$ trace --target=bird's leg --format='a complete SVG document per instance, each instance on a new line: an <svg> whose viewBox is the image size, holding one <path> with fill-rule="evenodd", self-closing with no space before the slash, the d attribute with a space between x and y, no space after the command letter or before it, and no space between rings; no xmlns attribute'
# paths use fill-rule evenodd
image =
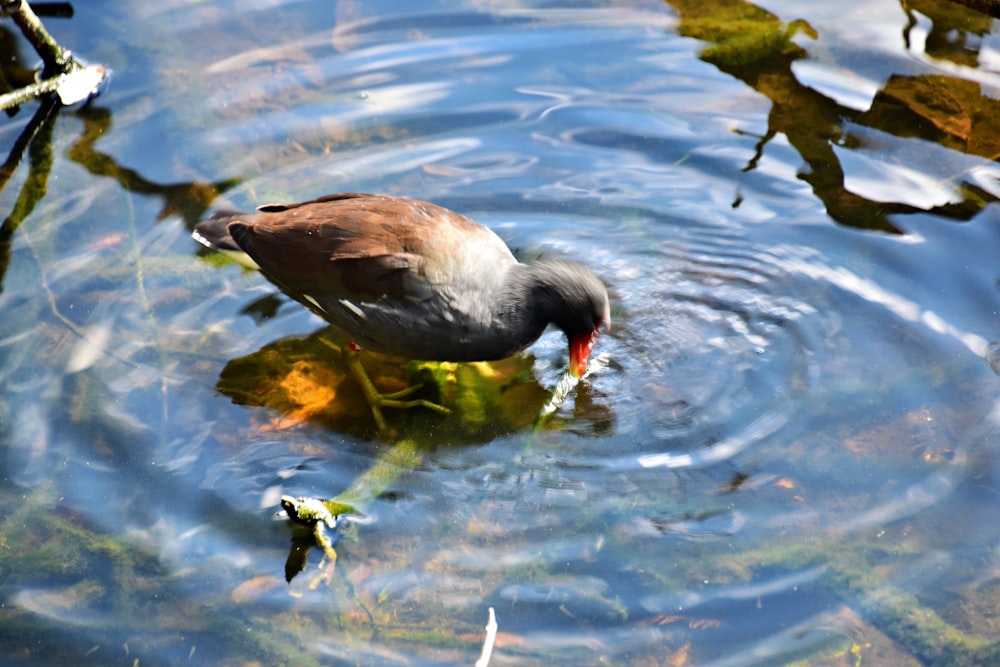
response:
<svg viewBox="0 0 1000 667"><path fill-rule="evenodd" d="M359 359L359 351L352 342L342 355L346 365L359 384L372 412L378 433L387 433L387 426L381 412L381 405L382 397L367 375Z"/></svg>
<svg viewBox="0 0 1000 667"><path fill-rule="evenodd" d="M417 407L423 407L445 415L451 414L451 410L443 406L424 399L401 400L422 388L423 384L418 384L407 387L399 391L385 394L380 393L369 378L360 361L359 356L360 349L355 343L350 343L346 349L341 352L345 364L359 384L372 412L378 433L387 433L387 425L382 414L382 408L407 409Z"/></svg>

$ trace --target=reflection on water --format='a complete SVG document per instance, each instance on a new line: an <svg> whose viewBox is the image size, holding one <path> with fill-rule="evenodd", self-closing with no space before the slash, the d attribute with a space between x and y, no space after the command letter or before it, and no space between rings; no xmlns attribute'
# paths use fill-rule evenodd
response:
<svg viewBox="0 0 1000 667"><path fill-rule="evenodd" d="M28 104L0 127L0 207L0 436L7 517L0 523L3 660L45 663L470 664L478 654L488 607L496 609L501 633L493 660L519 664L774 664L778 663L989 664L997 662L995 520L998 345L996 32L989 18L952 3L813 5L682 2L544 4L340 2L89 6L52 29L75 52L116 70L115 86L88 107L75 111ZM531 423L567 363L561 334L548 333L524 355L496 365L433 365L367 358L386 388L418 380L457 413L453 419L412 411L392 415L397 444L372 439L371 421L326 343L338 338L256 275L197 250L187 230L213 206L299 200L334 191L378 191L433 200L492 226L520 257L559 256L586 260L612 286L614 329L599 340L592 372L540 430ZM335 564L297 539L276 512L281 495L333 497L346 491L364 514L338 528ZM284 583L289 546L306 571ZM2 70L11 84L26 77L23 57ZM27 53L7 32L10 53Z"/></svg>
<svg viewBox="0 0 1000 667"><path fill-rule="evenodd" d="M877 163L890 180L898 182L900 173L913 174L897 189L888 188L869 173L853 180L868 192L850 186L839 156L865 152L867 133L850 130L854 124L905 137L921 136L951 148L993 159L998 128L988 121L979 121L997 116L997 102L980 93L978 84L960 78L927 75L891 77L862 113L799 81L794 64L810 55L794 38L801 34L817 37L814 27L800 20L784 24L773 14L744 3L733 3L722 10L702 2L669 2L681 16L678 33L710 42L701 57L745 82L772 102L765 133L746 169L754 169L765 154L768 143L781 134L796 149L808 166L797 175L809 184L831 218L845 225L885 231L900 231L889 216L927 210L948 218L967 220L996 198L996 187L986 191L976 183L963 180L964 172L923 174L896 163L892 156L901 152L885 148ZM925 190L928 186L949 187L952 196L943 201L929 201L911 192ZM934 164L925 153L922 157L922 169ZM837 146L851 149L838 152Z"/></svg>

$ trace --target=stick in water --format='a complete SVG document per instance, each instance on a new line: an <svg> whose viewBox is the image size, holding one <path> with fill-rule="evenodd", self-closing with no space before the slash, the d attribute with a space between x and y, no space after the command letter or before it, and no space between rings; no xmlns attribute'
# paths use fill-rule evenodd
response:
<svg viewBox="0 0 1000 667"><path fill-rule="evenodd" d="M487 633L480 658L475 662L475 667L487 667L491 656L493 647L495 640L498 627L496 621L494 608L490 607L488 611L489 617L488 623L485 627Z"/></svg>

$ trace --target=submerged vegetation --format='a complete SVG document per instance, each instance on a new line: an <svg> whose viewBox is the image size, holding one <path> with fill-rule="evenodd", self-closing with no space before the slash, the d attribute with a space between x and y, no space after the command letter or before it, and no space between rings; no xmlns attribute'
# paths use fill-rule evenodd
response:
<svg viewBox="0 0 1000 667"><path fill-rule="evenodd" d="M300 3L267 16L201 2L172 7L120 6L99 26L115 37L106 53L146 68L120 95L68 110L51 99L26 104L6 122L8 156L0 170L0 430L6 515L0 523L1 657L50 664L468 664L479 650L488 608L497 610L496 651L521 664L688 664L751 653L804 664L973 665L1000 662L994 532L995 344L974 318L996 302L995 278L984 288L972 251L992 252L990 226L976 220L995 208L996 100L978 80L914 69L881 80L866 111L851 107L804 83L794 69L826 46L820 22L773 14L748 2L677 2L664 4L675 24L656 33L647 12L619 25L628 8L607 2L561 15L481 8L451 17L383 19L369 3L338 2L334 26L313 32L329 7ZM457 210L487 209L514 244L539 253L532 226L544 219L547 251L576 244L606 266L622 306L593 377L576 387L558 386L564 360L542 343L529 354L490 364L427 364L362 353L361 360L381 392L423 383L421 396L452 411L386 410L387 433L379 433L353 379L331 347L346 342L285 304L257 277L196 249L187 232L212 206L332 184L442 193ZM920 13L928 55L963 68L992 23L963 7L920 1L898 9ZM937 167L942 201L915 201L917 188L885 189L881 198L851 189L849 164L864 159ZM22 83L30 70L18 55L4 79ZM938 292L929 297L908 262L923 266ZM945 238L953 266L926 252ZM697 111L662 106L679 94ZM967 294L976 308L948 310ZM697 124L712 105L710 130Z"/></svg>

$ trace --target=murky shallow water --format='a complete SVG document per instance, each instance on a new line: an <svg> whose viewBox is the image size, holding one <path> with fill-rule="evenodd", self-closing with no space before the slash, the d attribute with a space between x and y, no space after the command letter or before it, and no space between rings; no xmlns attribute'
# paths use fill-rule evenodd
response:
<svg viewBox="0 0 1000 667"><path fill-rule="evenodd" d="M0 193L9 241L0 296L0 431L3 441L2 648L5 659L52 664L471 664L478 653L488 606L501 625L494 664L854 664L989 664L996 656L996 425L1000 223L995 201L996 30L990 21L958 7L840 6L836 14L791 3L730 9L648 3L576 5L337 3L143 5L78 8L77 18L50 26L69 47L117 70L114 86L90 108L60 115L51 130L52 166L35 147ZM440 387L462 418L395 414L395 427L417 453L399 468L315 335L322 325L255 275L200 254L187 231L210 206L248 206L357 190L418 196L461 211L494 228L522 256L564 256L588 261L613 288L613 330L600 340L591 376L539 432L529 425L566 364L562 337L550 332L524 356L492 370L462 367ZM291 530L274 516L280 494L335 496L374 471L384 476L361 521L341 529L336 568L320 569L321 552L312 549L304 574L284 583ZM27 107L0 129L2 148L11 150L35 109ZM47 192L28 215L20 213L31 176L48 172ZM395 363L368 359L390 381L403 382Z"/></svg>

